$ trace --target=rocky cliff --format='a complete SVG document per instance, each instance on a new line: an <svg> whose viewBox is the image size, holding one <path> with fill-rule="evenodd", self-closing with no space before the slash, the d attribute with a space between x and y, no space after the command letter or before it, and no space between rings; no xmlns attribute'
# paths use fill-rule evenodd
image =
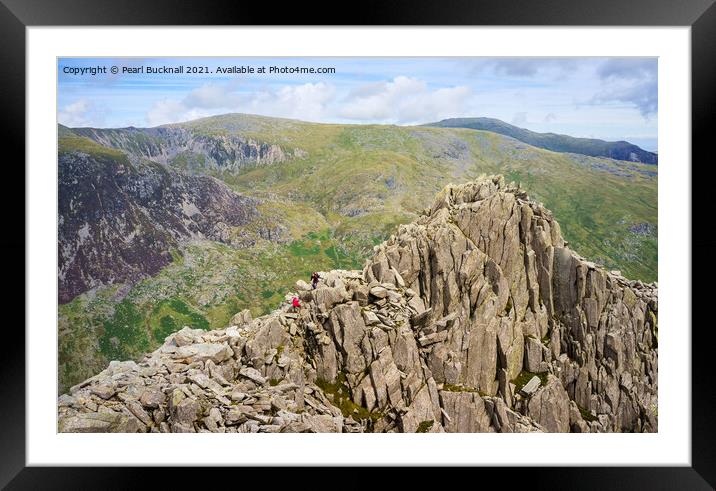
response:
<svg viewBox="0 0 716 491"><path fill-rule="evenodd" d="M256 200L236 194L222 182L208 176L192 176L153 162L139 160L133 163L123 153L88 144L84 138L61 139L61 150L58 156L58 256L59 302L66 302L83 292L98 285L134 281L156 273L173 259L169 251L181 241L193 238L207 238L223 242L231 242L231 228L245 224L256 215Z"/></svg>
<svg viewBox="0 0 716 491"><path fill-rule="evenodd" d="M170 125L151 128L130 128L110 129L80 128L72 129L75 134L88 138L104 146L117 149L127 153L133 159L146 159L165 164L175 164L193 170L204 172L211 170L235 172L246 166L271 164L285 161L291 158L301 158L306 156L300 149L286 150L278 145L258 141L254 139L237 135L218 134L214 135L203 134L192 129Z"/></svg>
<svg viewBox="0 0 716 491"><path fill-rule="evenodd" d="M415 222L400 227L396 235L378 247L363 271L327 271L315 291L300 280L295 287L303 305L295 314L286 306L253 321L247 311L237 314L226 329L207 331L184 329L169 336L163 346L140 361L112 362L107 369L58 398L59 431L246 432L391 432L651 432L657 430L657 288L603 270L569 250L550 212L498 176L445 188Z"/></svg>

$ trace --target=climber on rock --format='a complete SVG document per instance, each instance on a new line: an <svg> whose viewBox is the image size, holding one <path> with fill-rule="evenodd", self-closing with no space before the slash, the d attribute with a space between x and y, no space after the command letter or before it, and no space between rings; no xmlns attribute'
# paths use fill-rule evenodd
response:
<svg viewBox="0 0 716 491"><path fill-rule="evenodd" d="M299 310L301 306L298 297L294 296L292 300L292 305L291 303L292 310L293 312L298 313Z"/></svg>
<svg viewBox="0 0 716 491"><path fill-rule="evenodd" d="M320 278L319 274L317 272L313 272L311 276L311 279L312 289L316 290L318 282Z"/></svg>

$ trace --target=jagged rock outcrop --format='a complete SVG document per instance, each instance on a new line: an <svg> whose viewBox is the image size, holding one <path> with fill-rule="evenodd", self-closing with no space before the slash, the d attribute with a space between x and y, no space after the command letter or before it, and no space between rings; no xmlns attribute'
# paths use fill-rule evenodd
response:
<svg viewBox="0 0 716 491"><path fill-rule="evenodd" d="M73 388L59 399L59 431L164 431L279 432L293 431L460 432L646 432L657 431L657 288L604 271L570 250L550 212L498 176L459 186L447 186L416 222L402 226L392 238L378 247L363 271L335 271L324 273L316 291L303 282L296 283L302 307L293 313L288 305L258 320L240 312L226 329L205 332L185 329L168 337L163 346L140 362L112 362L107 370Z"/></svg>

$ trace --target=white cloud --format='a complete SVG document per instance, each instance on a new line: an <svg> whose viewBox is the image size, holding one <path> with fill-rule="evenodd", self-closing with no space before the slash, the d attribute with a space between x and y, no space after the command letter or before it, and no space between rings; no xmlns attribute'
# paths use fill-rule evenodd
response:
<svg viewBox="0 0 716 491"><path fill-rule="evenodd" d="M414 78L399 76L390 81L366 84L354 89L346 98L337 113L339 117L352 120L366 121L365 120L405 124L434 121L464 113L467 100L472 94L471 88L464 86L460 86L430 90L426 82Z"/></svg>
<svg viewBox="0 0 716 491"><path fill-rule="evenodd" d="M597 68L597 72L598 76L603 79L630 79L632 80L653 79L657 78L657 73L658 63L656 58L610 58Z"/></svg>
<svg viewBox="0 0 716 491"><path fill-rule="evenodd" d="M74 127L101 126L105 120L106 110L100 110L93 102L86 99L80 99L64 106L58 113L58 122L69 127Z"/></svg>
<svg viewBox="0 0 716 491"><path fill-rule="evenodd" d="M634 84L630 84L623 86L611 87L596 93L590 102L594 104L608 104L619 103L631 105L639 110L643 117L647 119L654 115L658 112L658 85L656 80L647 80Z"/></svg>
<svg viewBox="0 0 716 491"><path fill-rule="evenodd" d="M179 121L179 118L183 117L188 110L181 101L167 99L163 99L152 106L147 114L147 121L150 126L155 126Z"/></svg>
<svg viewBox="0 0 716 491"><path fill-rule="evenodd" d="M221 84L207 83L191 91L184 99L182 103L188 108L197 109L209 109L226 107L230 107L239 103L239 97L234 93L232 93L232 84Z"/></svg>
<svg viewBox="0 0 716 491"><path fill-rule="evenodd" d="M271 116L313 120L321 120L329 111L329 106L335 95L335 86L321 82L298 85L286 85L274 90L266 89L249 93L237 92L235 84L205 84L191 91L182 99L165 99L155 102L146 115L147 122L151 126L183 121L230 112L240 112L260 114Z"/></svg>
<svg viewBox="0 0 716 491"><path fill-rule="evenodd" d="M626 104L637 108L646 120L658 113L658 63L656 58L610 58L597 68L597 75L602 81L604 88L595 94L590 102L594 104Z"/></svg>
<svg viewBox="0 0 716 491"><path fill-rule="evenodd" d="M498 76L512 78L533 78L538 77L559 79L568 76L577 70L579 65L578 59L568 57L560 58L538 57L518 57L512 58L509 57L505 58L480 59L473 63L477 72L489 71Z"/></svg>
<svg viewBox="0 0 716 491"><path fill-rule="evenodd" d="M147 122L151 126L183 121L230 112L240 112L313 121L357 120L364 122L397 123L424 123L458 115L466 114L467 101L473 93L465 86L430 89L425 81L414 78L399 76L390 81L376 82L359 85L340 98L335 86L325 82L285 85L274 88L265 88L246 93L239 92L234 84L205 84L191 91L183 99L163 99L154 103L146 115Z"/></svg>
<svg viewBox="0 0 716 491"><path fill-rule="evenodd" d="M267 112L271 115L284 117L319 121L326 117L330 117L331 105L336 95L336 90L334 86L323 82L309 83L293 86L284 86L275 92L264 92L260 99L252 100L252 105L254 109L262 113Z"/></svg>

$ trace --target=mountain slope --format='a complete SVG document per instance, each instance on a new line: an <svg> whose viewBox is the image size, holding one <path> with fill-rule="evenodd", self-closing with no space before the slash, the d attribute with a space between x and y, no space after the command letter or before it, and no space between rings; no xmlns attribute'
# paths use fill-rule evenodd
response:
<svg viewBox="0 0 716 491"><path fill-rule="evenodd" d="M365 223L393 226L411 219L447 182L463 182L484 173L500 173L529 187L535 196L561 216L567 239L606 267L619 269L631 276L649 280L656 279L656 166L581 155L549 152L495 133L454 128L403 127L372 125L329 125L237 114L230 114L151 129L73 130L125 152L133 159L152 155L171 166L217 177L239 192L255 196L280 196L290 202L305 204L317 210L339 229L364 235L367 241L377 237L366 230ZM258 152L247 157L232 150L238 141L249 142L277 157L272 160ZM150 138L161 151L147 150L143 141ZM180 144L175 137L167 137L167 131L183 134ZM203 153L207 148L206 141L211 141L212 156Z"/></svg>
<svg viewBox="0 0 716 491"><path fill-rule="evenodd" d="M127 155L136 159L146 159L165 164L170 162L183 163L186 170L208 169L236 171L247 165L256 164L270 164L302 156L300 151L284 151L281 147L242 137L235 134L204 134L190 131L181 126L173 125L153 128L130 128L110 129L78 128L70 130L80 136L89 138L102 145L124 151Z"/></svg>
<svg viewBox="0 0 716 491"><path fill-rule="evenodd" d="M531 432L653 432L658 430L657 287L611 274L578 256L567 247L552 214L520 189L505 184L501 177L488 177L461 186L447 186L415 222L401 226L396 235L378 248L363 270L323 272L320 288L313 290L303 282L296 283L303 306L293 314L286 306L253 321L249 312L238 312L227 328L207 332L186 328L167 337L163 346L136 363L113 361L106 370L76 385L58 399L59 432Z"/></svg>
<svg viewBox="0 0 716 491"><path fill-rule="evenodd" d="M171 252L181 241L199 237L229 243L240 239L232 237L231 228L247 224L257 213L257 200L238 195L214 178L202 176L187 176L168 167L149 161L130 162L124 153L101 146L85 138L73 136L60 137L58 161L59 199L58 207L59 231L58 253L59 302L64 303L89 289L102 285L136 281L141 278L153 275L172 261Z"/></svg>
<svg viewBox="0 0 716 491"><path fill-rule="evenodd" d="M631 161L654 165L658 164L658 157L656 153L646 151L635 145L625 141L611 142L597 139L577 138L565 135L550 133L538 133L511 125L497 119L481 117L477 118L452 118L429 124L425 126L452 128L458 127L489 131L508 136L537 147L553 151L575 153L591 156L606 157L619 160Z"/></svg>

